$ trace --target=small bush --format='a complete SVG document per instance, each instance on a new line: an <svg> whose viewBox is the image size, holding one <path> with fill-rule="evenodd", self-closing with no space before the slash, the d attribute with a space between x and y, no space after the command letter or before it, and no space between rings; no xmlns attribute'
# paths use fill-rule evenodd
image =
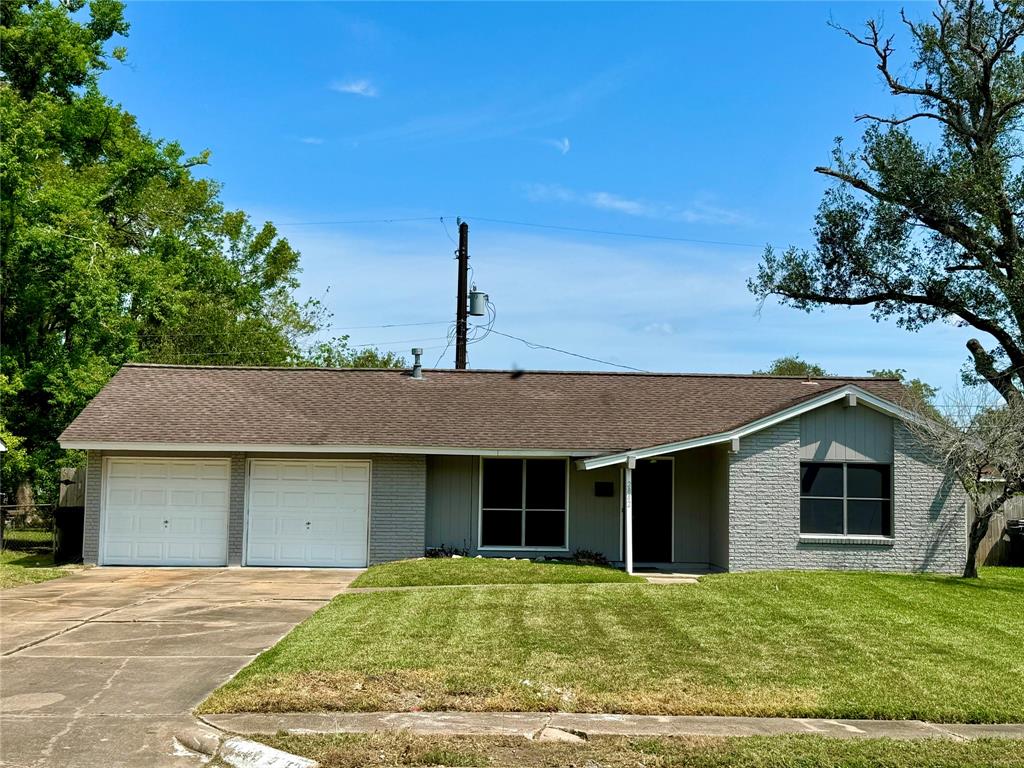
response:
<svg viewBox="0 0 1024 768"><path fill-rule="evenodd" d="M605 566L609 564L607 557L601 553L583 549L578 549L573 554L573 562L582 565L598 565Z"/></svg>
<svg viewBox="0 0 1024 768"><path fill-rule="evenodd" d="M467 549L444 544L439 547L425 549L425 556L428 558L450 558L454 556L466 557L469 553Z"/></svg>

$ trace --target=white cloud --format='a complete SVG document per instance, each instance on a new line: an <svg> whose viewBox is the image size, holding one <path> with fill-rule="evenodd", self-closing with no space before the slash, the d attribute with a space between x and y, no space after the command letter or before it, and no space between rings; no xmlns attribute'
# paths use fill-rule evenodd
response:
<svg viewBox="0 0 1024 768"><path fill-rule="evenodd" d="M636 217L688 223L700 223L734 225L749 223L749 218L740 212L698 201L685 206L681 206L629 197L606 191L577 191L555 184L531 184L526 186L525 194L527 199L533 202L548 202L569 203Z"/></svg>
<svg viewBox="0 0 1024 768"><path fill-rule="evenodd" d="M571 148L571 143L569 137L564 137L560 139L548 139L544 140L545 143L559 151L563 155L568 154Z"/></svg>
<svg viewBox="0 0 1024 768"><path fill-rule="evenodd" d="M654 323L649 323L641 328L641 332L649 334L667 336L675 334L675 328L671 323L665 322L652 322Z"/></svg>
<svg viewBox="0 0 1024 768"><path fill-rule="evenodd" d="M324 139L319 137L314 137L311 136L307 137L303 137L298 140L302 143L309 145L320 145L324 144Z"/></svg>
<svg viewBox="0 0 1024 768"><path fill-rule="evenodd" d="M377 97L379 93L375 85L369 79L355 79L344 81L335 81L330 84L330 89L337 92L371 98Z"/></svg>

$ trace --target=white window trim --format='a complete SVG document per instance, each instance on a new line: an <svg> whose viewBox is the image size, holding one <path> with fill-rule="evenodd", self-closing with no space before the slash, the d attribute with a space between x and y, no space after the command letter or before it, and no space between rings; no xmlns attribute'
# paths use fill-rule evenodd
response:
<svg viewBox="0 0 1024 768"><path fill-rule="evenodd" d="M844 533L816 533L799 530L800 541L824 539L830 541L859 543L877 543L881 544L894 542L896 538L895 503L895 486L894 463L865 460L821 460L801 459L799 463L801 470L804 465L817 464L837 464L843 467L843 521ZM861 534L845 532L848 524L848 504L849 500L858 501L880 501L889 503L890 535L878 534ZM847 485L847 468L851 465L874 466L887 466L889 471L890 498L874 497L849 497ZM837 500L841 497L833 497L805 495L801 492L798 499Z"/></svg>
<svg viewBox="0 0 1024 768"><path fill-rule="evenodd" d="M482 500L484 459L516 460L525 462L531 458L541 458L530 456L506 456L502 457L488 456L480 456L478 462L477 545L478 551L491 552L513 551L518 552L566 552L570 551L569 541L570 537L569 527L570 459L564 456L559 457L565 462L565 503L564 518L565 544L561 547L556 547L497 545L482 545L482 519L484 510ZM507 508L507 511L519 511L521 515L521 540L525 542L525 506L518 508ZM523 480L523 501L525 505L525 465L524 463ZM492 508L500 512L504 508Z"/></svg>

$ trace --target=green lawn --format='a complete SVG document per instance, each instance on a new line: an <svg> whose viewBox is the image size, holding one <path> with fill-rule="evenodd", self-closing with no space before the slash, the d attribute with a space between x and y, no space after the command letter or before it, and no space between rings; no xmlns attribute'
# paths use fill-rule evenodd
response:
<svg viewBox="0 0 1024 768"><path fill-rule="evenodd" d="M620 570L609 567L580 565L552 562L534 562L523 559L511 560L488 558L422 558L387 563L371 567L353 583L352 587L394 587L485 584L544 584L589 583L643 581L642 577L630 576Z"/></svg>
<svg viewBox="0 0 1024 768"><path fill-rule="evenodd" d="M944 577L849 573L799 573L722 574L704 577L698 585L602 584L518 585L485 589L463 587L341 594L204 701L201 711L378 710L436 709L597 711L657 714L720 714L870 718L909 718L971 722L1024 721L1024 609L1024 569L986 569L976 582Z"/></svg>
<svg viewBox="0 0 1024 768"><path fill-rule="evenodd" d="M582 745L534 742L514 737L456 737L416 736L404 733L381 733L366 735L282 735L262 738L269 745L319 761L323 768L345 768L419 766L514 766L518 768L563 768L567 766L592 766L596 768L817 768L1008 768L1024 765L1024 740L981 740L961 743L947 740L906 741L826 739L812 736L729 738L595 738Z"/></svg>
<svg viewBox="0 0 1024 768"><path fill-rule="evenodd" d="M67 575L73 570L74 566L54 566L52 554L36 552L6 549L0 552L0 589L50 580Z"/></svg>

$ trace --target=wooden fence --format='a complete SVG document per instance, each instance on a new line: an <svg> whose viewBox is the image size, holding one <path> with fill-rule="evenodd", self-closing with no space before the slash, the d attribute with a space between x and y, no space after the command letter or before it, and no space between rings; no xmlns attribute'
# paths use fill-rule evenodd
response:
<svg viewBox="0 0 1024 768"><path fill-rule="evenodd" d="M1007 520L1024 518L1024 496L1017 496L1006 503L997 514L993 515L988 531L979 548L978 557L978 563L986 565L1011 565L1009 539L1005 532Z"/></svg>
<svg viewBox="0 0 1024 768"><path fill-rule="evenodd" d="M83 507L85 503L85 480L86 472L85 468L61 468L60 473L59 507Z"/></svg>

